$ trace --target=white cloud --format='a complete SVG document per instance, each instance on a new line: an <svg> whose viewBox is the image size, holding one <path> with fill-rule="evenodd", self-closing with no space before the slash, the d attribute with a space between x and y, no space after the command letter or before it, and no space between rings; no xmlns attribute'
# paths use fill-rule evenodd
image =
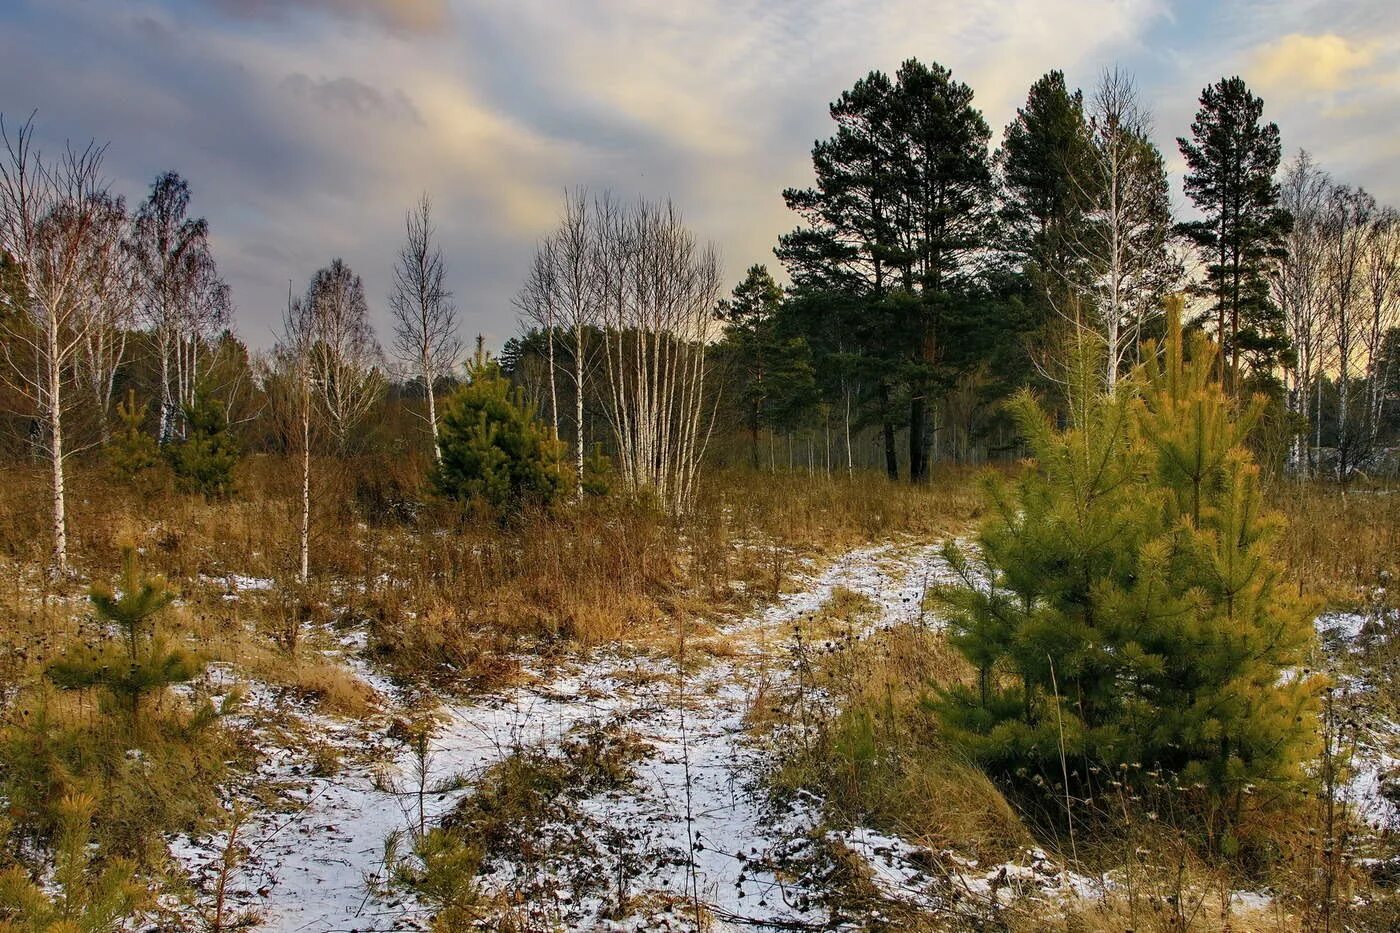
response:
<svg viewBox="0 0 1400 933"><path fill-rule="evenodd" d="M1251 58L1249 74L1263 88L1278 94L1295 95L1319 92L1334 92L1350 86L1376 62L1379 43L1375 41L1352 41L1334 34L1308 35L1293 33L1268 42L1256 49Z"/></svg>

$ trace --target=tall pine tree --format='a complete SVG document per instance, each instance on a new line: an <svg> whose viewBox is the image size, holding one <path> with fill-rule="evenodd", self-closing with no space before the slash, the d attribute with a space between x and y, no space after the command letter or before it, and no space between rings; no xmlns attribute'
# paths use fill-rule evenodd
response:
<svg viewBox="0 0 1400 933"><path fill-rule="evenodd" d="M1083 94L1080 90L1068 91L1063 73L1055 69L1040 78L1030 88L1025 106L1018 109L1016 119L1006 127L1002 146L996 157L1001 187L1002 245L1019 266L1028 270L1049 301L1063 308L1067 303L1067 295L1079 277L1074 269L1079 263L1075 245L1083 236L1085 202L1093 193L1085 190L1094 170L1090 128L1085 116Z"/></svg>
<svg viewBox="0 0 1400 933"><path fill-rule="evenodd" d="M1184 181L1186 194L1204 215L1204 220L1183 224L1181 229L1208 257L1205 287L1216 322L1216 338L1223 346L1219 366L1226 385L1237 392L1242 353L1257 374L1267 374L1289 348L1282 313L1271 297L1268 273L1283 254L1283 241L1292 219L1280 205L1280 191L1275 179L1281 156L1280 133L1275 123L1262 123L1263 103L1238 76L1223 79L1203 90L1190 141L1180 137L1177 142L1189 168Z"/></svg>
<svg viewBox="0 0 1400 933"><path fill-rule="evenodd" d="M957 378L958 356L945 335L946 311L975 281L976 259L989 242L991 213L991 178L986 146L990 133L967 85L954 80L946 67L905 61L894 80L874 71L830 106L838 133L812 149L816 186L785 191L785 200L806 224L781 238L777 251L799 292L828 294L827 307L852 316L841 329L863 339L856 351L874 363L875 399L885 437L887 471L897 476L894 433L900 421L893 412L901 395L907 407L910 477L917 481L926 475L931 437L928 431L930 396L947 390Z"/></svg>

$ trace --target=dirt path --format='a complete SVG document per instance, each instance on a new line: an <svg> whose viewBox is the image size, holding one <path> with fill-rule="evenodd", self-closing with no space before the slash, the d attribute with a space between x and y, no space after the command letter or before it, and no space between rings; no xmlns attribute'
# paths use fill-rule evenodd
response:
<svg viewBox="0 0 1400 933"><path fill-rule="evenodd" d="M813 894L781 880L782 852L810 826L810 813L774 813L757 782L767 758L745 729L745 716L761 688L779 686L792 674L786 645L794 620L820 609L837 586L853 590L877 602L872 628L916 617L927 585L947 570L933 546L853 550L810 577L763 611L723 628L728 650L679 676L675 658L600 651L538 683L463 705L446 705L430 746L429 771L434 780L457 774L467 778L463 789L429 796L426 809L430 821L451 810L471 787L472 779L513 751L556 749L561 742L611 724L626 728L641 750L632 781L573 801L568 825L545 827L540 836L569 837L566 861L495 859L482 880L487 890L529 890L538 921L578 929L693 929L694 906L749 928L755 923L822 923L824 916ZM295 789L293 812L258 817L240 833L253 852L230 881L235 900L261 912L263 930L313 933L425 928L427 912L410 900L384 902L367 896L366 880L380 869L385 838L416 821L416 798L385 790L414 783L417 759L386 736L387 717L356 724L306 716L313 738L294 747L267 747L263 779ZM175 840L171 849L210 885L223 840ZM318 744L345 756L341 768L329 777L309 776L309 749ZM392 685L364 671L392 713L400 703ZM254 694L255 705L280 702Z"/></svg>

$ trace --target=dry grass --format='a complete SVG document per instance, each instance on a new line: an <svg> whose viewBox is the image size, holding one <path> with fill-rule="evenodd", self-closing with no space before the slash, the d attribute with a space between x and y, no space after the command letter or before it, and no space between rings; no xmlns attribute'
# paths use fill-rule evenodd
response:
<svg viewBox="0 0 1400 933"><path fill-rule="evenodd" d="M980 510L980 495L969 471L946 471L929 487L912 487L867 474L853 478L729 471L710 476L694 514L679 523L642 504L614 498L499 521L423 497L423 465L386 458L319 464L313 493L312 564L316 580L305 590L294 585L297 501L293 472L275 456L257 456L240 463L233 498L213 503L160 486L136 489L114 478L103 466L76 464L70 472L72 560L82 578L100 578L115 566L121 541L136 541L149 568L164 574L184 596L178 628L217 657L240 658L269 642L295 657L308 629L329 623L368 624L376 657L403 676L425 676L471 689L499 683L515 675L514 653L648 638L673 630L677 619L708 620L777 594L789 583L796 561L902 532L931 536L965 526ZM74 616L81 613L81 585L50 585L41 572L47 556L47 537L42 470L14 468L0 492L0 579L12 580L0 608L28 622L7 628L16 641L4 646L41 656L74 634ZM259 663L260 673L319 695L344 712L359 708L352 691L331 683L327 672ZM232 575L269 579L277 590L225 599L225 581Z"/></svg>
<svg viewBox="0 0 1400 933"><path fill-rule="evenodd" d="M837 586L823 605L814 613L800 617L794 624L801 629L801 638L810 642L852 637L863 629L868 621L879 612L875 601L864 595L844 587Z"/></svg>
<svg viewBox="0 0 1400 933"><path fill-rule="evenodd" d="M1016 812L987 777L953 752L941 738L926 701L933 686L969 682L973 672L938 630L916 625L898 625L860 640L848 639L822 649L812 665L811 687L830 699L830 703L808 704L802 693L782 700L784 708L767 710L768 723L806 723L776 779L779 788L816 790L826 803L826 818L836 826L864 824L895 833L935 851L953 849L979 859L1001 859L1017 854L1031 839ZM835 615L838 604L863 613L865 605L838 592L819 615ZM757 711L753 722L758 723L765 713Z"/></svg>
<svg viewBox="0 0 1400 933"><path fill-rule="evenodd" d="M137 545L147 570L164 575L181 597L160 621L163 635L246 678L287 687L328 713L359 719L373 713L374 695L339 659L343 632L369 632L367 651L395 674L468 690L497 686L518 676L521 652L564 653L580 646L622 641L684 654L687 664L702 664L740 649L712 624L720 617L783 591L799 561L904 532L928 536L964 526L981 508L969 473L946 473L930 488L910 488L870 475L854 479L727 472L712 476L694 513L681 523L618 496L501 521L422 497L423 464L377 459L318 464L312 527L312 582L295 585L298 502L294 471L276 457L254 456L239 465L234 496L212 503L156 482L137 489L116 479L101 465L73 461L69 474L71 580L47 580L46 477L30 464L9 467L0 494L0 695L7 745L0 775L34 772L19 746L87 757L96 745L104 760L125 761L121 737L100 723L93 696L53 696L54 740L35 746L35 731L14 719L44 694L44 664L74 639L94 637L86 587L111 576L125 541ZM229 748L236 736L213 729L207 749L167 740L149 779L130 771L99 804L96 839L156 861L163 849L161 829L193 829L210 818L214 785L250 750ZM165 700L171 731L190 715L172 695ZM10 840L45 830L31 813ZM209 793L182 796L175 787L194 780ZM336 770L336 756L327 749L317 768ZM180 802L180 808L149 809L161 800Z"/></svg>
<svg viewBox="0 0 1400 933"><path fill-rule="evenodd" d="M1192 879L1191 884L1179 891L1157 891L1141 892L1133 898L1119 892L1100 897L1070 899L1035 909L1018 909L1011 912L1009 927L1015 933L1149 933L1290 933L1318 928L1308 925L1300 915L1273 905L1261 906L1227 903L1228 890L1212 887L1208 879Z"/></svg>
<svg viewBox="0 0 1400 933"><path fill-rule="evenodd" d="M1355 488L1343 494L1335 484L1277 481L1269 491L1271 505L1282 513L1288 523L1280 542L1280 552L1297 582L1300 592L1316 597L1332 606L1353 607L1367 603L1381 586L1395 599L1400 599L1394 577L1400 565L1400 489L1389 487Z"/></svg>

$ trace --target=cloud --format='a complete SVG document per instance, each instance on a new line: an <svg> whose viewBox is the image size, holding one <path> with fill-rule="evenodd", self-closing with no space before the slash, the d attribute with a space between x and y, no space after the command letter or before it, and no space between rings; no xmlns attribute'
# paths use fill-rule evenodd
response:
<svg viewBox="0 0 1400 933"><path fill-rule="evenodd" d="M313 79L304 73L296 72L284 78L279 86L293 97L307 100L332 113L346 113L361 117L378 117L390 120L421 124L422 120L418 110L409 97L398 89L385 93L370 85L351 77Z"/></svg>
<svg viewBox="0 0 1400 933"><path fill-rule="evenodd" d="M278 21L297 9L334 16L345 20L366 22L391 32L406 35L427 35L442 29L450 23L451 13L446 0L206 0L227 15L245 19Z"/></svg>
<svg viewBox="0 0 1400 933"><path fill-rule="evenodd" d="M406 209L425 189L432 195L452 286L464 311L464 328L498 342L516 329L511 303L536 242L557 220L564 187L611 188L619 197L673 197L698 235L720 245L729 279L757 260L776 269L772 246L795 222L779 192L811 182L810 146L833 131L826 104L872 68L891 72L907 57L940 62L973 88L997 142L1032 81L1051 68L1063 68L1071 84L1092 87L1101 68L1118 63L1137 74L1167 158L1178 164L1171 138L1187 131L1200 88L1220 75L1241 73L1267 95L1266 118L1280 122L1288 150L1307 145L1337 176L1369 187L1382 199L1400 199L1400 142L1389 129L1400 116L1396 27L1386 25L1389 0L1307 0L1262 12L1256 0L881 0L284 0L15 0L0 6L0 82L16 112L38 106L41 130L53 139L110 139L109 164L118 190L137 201L157 171L178 169L194 186L196 212L209 218L221 267L234 288L240 330L256 345L266 345L285 300L288 278L299 290L315 269L340 254L364 277L374 312L381 315Z"/></svg>
<svg viewBox="0 0 1400 933"><path fill-rule="evenodd" d="M1376 62L1378 42L1354 42L1335 34L1308 35L1293 33L1271 41L1256 50L1251 57L1249 74L1261 87L1279 93L1297 94L1302 93L1333 92L1353 86L1359 73L1367 70Z"/></svg>

